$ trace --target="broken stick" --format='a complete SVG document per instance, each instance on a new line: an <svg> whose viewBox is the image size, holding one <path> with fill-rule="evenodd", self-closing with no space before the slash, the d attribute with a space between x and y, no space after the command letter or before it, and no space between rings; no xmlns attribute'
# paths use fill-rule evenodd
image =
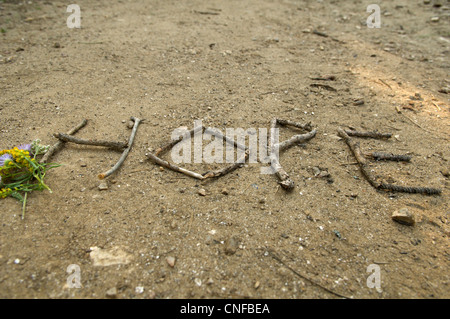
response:
<svg viewBox="0 0 450 319"><path fill-rule="evenodd" d="M137 129L139 125L142 120L138 118L132 117L130 119L135 122L128 142L128 146L126 148L123 152L119 160L111 169L104 173L102 173L98 175L99 179L103 179L109 176L115 172L122 164L125 160L129 153L132 147L137 130Z"/></svg>
<svg viewBox="0 0 450 319"><path fill-rule="evenodd" d="M283 142L279 143L275 143L275 139L274 134L277 123L281 125L289 125L293 126L307 130L308 128L311 129L310 123L304 125L291 121L287 120L283 120L274 118L271 122L271 134L269 144L271 166L275 174L279 180L279 184L286 190L292 190L295 185L294 181L290 178L289 174L284 170L279 161L279 152L288 148L298 143L309 140L315 136L317 130L312 130L306 134L296 135L289 139Z"/></svg>
<svg viewBox="0 0 450 319"><path fill-rule="evenodd" d="M101 146L120 151L124 151L122 150L127 147L127 143L109 141L97 140L93 140L91 139L87 140L61 133L58 133L53 135L61 141L66 142L71 142L76 144L85 145Z"/></svg>
<svg viewBox="0 0 450 319"><path fill-rule="evenodd" d="M360 137L367 138L387 138L385 139L391 138L392 134L390 133L382 133L375 131L364 132L352 130L345 130L345 133L350 136Z"/></svg>
<svg viewBox="0 0 450 319"><path fill-rule="evenodd" d="M379 161L381 160L394 161L398 161L398 162L402 161L406 162L410 162L410 161L412 157L408 155L397 155L388 153L380 152L374 152L367 154L367 155L375 160Z"/></svg>
<svg viewBox="0 0 450 319"><path fill-rule="evenodd" d="M279 149L279 151L283 151L292 146L300 143L305 142L313 138L316 134L317 130L314 129L307 133L306 134L296 135L287 140L280 143L278 143Z"/></svg>
<svg viewBox="0 0 450 319"><path fill-rule="evenodd" d="M207 172L202 175L206 178L208 178L219 177L227 174L242 166L248 158L249 156L249 150L246 150L242 156L233 164L224 168L214 171Z"/></svg>
<svg viewBox="0 0 450 319"><path fill-rule="evenodd" d="M65 143L66 142L64 142L60 140L54 144L44 155L41 159L39 163L47 163L47 162L51 156L52 156L62 148ZM77 132L87 124L87 119L84 119L83 121L73 128L67 132L67 135L73 135Z"/></svg>
<svg viewBox="0 0 450 319"><path fill-rule="evenodd" d="M160 158L154 154L150 152L145 154L148 159L159 165L167 168L184 174L191 177L202 180L206 178L202 175L188 170L177 166L166 161Z"/></svg>

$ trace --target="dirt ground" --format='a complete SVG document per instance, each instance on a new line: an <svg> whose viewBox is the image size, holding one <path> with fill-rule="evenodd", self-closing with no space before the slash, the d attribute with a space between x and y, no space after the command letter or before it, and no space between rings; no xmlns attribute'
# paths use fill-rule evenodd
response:
<svg viewBox="0 0 450 319"><path fill-rule="evenodd" d="M121 154L101 148L69 144L51 160L64 165L50 171L45 180L54 192L33 192L28 198L25 220L21 219L21 204L12 198L1 199L0 266L0 298L259 298L263 299L350 298L450 298L449 256L449 169L450 149L449 92L450 3L445 1L296 1L290 0L196 1L76 1L81 10L81 28L67 28L67 1L47 1L0 1L0 149L5 149L39 138L46 144L55 144L54 133L67 131L86 117L90 122L75 136L95 139L126 140L131 132L127 127L130 116L146 119L137 132L135 143L122 168L107 179L108 189L100 191L98 175L114 165ZM314 139L281 153L280 161L297 185L291 193L280 188L274 175L260 174L261 164L250 164L216 180L200 181L155 165L146 160L145 153L167 143L173 130L181 126L192 128L196 119L201 119L204 125L219 128L268 128L273 117L311 124L319 131ZM389 140L359 139L364 152L379 151L413 155L410 163L372 162L375 173L398 185L442 188L441 196L376 191L363 177L348 146L336 135L339 126L393 133ZM377 2L381 10L381 28L368 28L366 7ZM392 220L391 214L404 206L415 216L415 226L405 226ZM199 173L225 165L189 164ZM381 285L378 290L367 283L377 268ZM291 129L281 128L282 140L296 133ZM73 274L78 274L81 288L72 288ZM334 75L335 81L319 81L311 78ZM109 259L100 259L102 253L110 253Z"/></svg>

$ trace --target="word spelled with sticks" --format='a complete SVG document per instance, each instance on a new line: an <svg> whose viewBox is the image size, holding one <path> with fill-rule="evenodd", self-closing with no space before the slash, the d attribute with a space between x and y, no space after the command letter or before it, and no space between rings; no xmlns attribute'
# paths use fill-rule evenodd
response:
<svg viewBox="0 0 450 319"><path fill-rule="evenodd" d="M248 147L218 132L200 125L191 130L187 131L179 137L152 152L145 153L146 157L155 164L196 179L202 180L221 177L243 166L249 157L250 151ZM218 170L199 173L180 167L161 158L162 154L166 153L185 138L200 132L212 133L218 138L222 139L226 143L242 151L242 155L238 158L236 162ZM339 127L338 134L348 146L353 154L359 166L361 173L371 186L378 190L395 192L416 193L428 195L439 195L443 192L439 189L426 187L409 187L390 184L374 177L370 169L368 160L383 161L410 162L412 157L408 155L397 155L381 152L363 153L358 142L351 137L382 139L390 139L393 134L367 131L346 130ZM270 166L273 174L277 177L279 185L287 191L294 189L294 182L280 164L278 153L293 146L310 140L315 137L317 130L312 128L311 124L302 124L289 120L275 118L270 122L271 130L268 148L269 152ZM87 120L84 120L65 134L63 133L53 134L59 141L52 146L41 160L41 163L46 163L48 159L61 149L65 143L74 143L84 145L90 145L106 147L112 150L123 152L116 164L109 170L97 176L101 179L107 178L120 168L130 151L139 125L143 120L135 117L130 117L134 124L128 142L124 142L84 139L72 136L87 124ZM276 144L274 134L277 125L302 130L306 133L295 135L284 141Z"/></svg>

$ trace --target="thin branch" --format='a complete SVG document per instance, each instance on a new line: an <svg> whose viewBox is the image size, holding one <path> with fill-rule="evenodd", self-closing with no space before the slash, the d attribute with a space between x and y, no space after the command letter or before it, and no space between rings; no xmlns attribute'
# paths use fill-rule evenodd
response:
<svg viewBox="0 0 450 319"><path fill-rule="evenodd" d="M52 156L62 148L65 143L64 142L59 140L59 141L54 144L44 155L41 159L39 163L47 163L47 162L51 156ZM84 119L83 121L73 128L67 132L67 135L73 135L77 132L87 124L87 119Z"/></svg>
<svg viewBox="0 0 450 319"><path fill-rule="evenodd" d="M114 173L117 169L119 169L122 164L125 160L129 153L132 147L137 130L137 129L139 125L142 120L138 118L132 117L130 119L135 122L129 139L127 148L124 150L119 160L111 169L104 173L102 173L98 175L99 179L103 179L109 176Z"/></svg>
<svg viewBox="0 0 450 319"><path fill-rule="evenodd" d="M159 165L165 167L174 171L179 172L191 177L202 180L206 178L202 175L188 170L177 166L166 161L160 158L154 154L150 152L146 153L146 157L150 160Z"/></svg>
<svg viewBox="0 0 450 319"><path fill-rule="evenodd" d="M394 161L400 162L398 161L410 162L410 161L412 157L408 155L397 155L388 153L380 152L373 152L366 155L376 160L379 161L381 160Z"/></svg>
<svg viewBox="0 0 450 319"><path fill-rule="evenodd" d="M87 140L61 133L56 133L58 134L54 134L55 137L64 142L69 142L83 145L87 145L100 146L107 147L115 150L122 151L127 147L127 143L109 141L97 140L93 140L91 139Z"/></svg>
<svg viewBox="0 0 450 319"><path fill-rule="evenodd" d="M359 131L349 130L345 130L345 133L350 136L360 137L367 138L385 138L387 139L392 137L392 134L390 133L380 133L376 131Z"/></svg>
<svg viewBox="0 0 450 319"><path fill-rule="evenodd" d="M275 139L274 135L276 127L277 121L275 117L271 122L271 133L269 143L270 156L269 156L272 168L279 181L278 183L286 190L293 190L295 185L294 181L290 177L286 171L284 170L279 161L279 143L275 143Z"/></svg>
<svg viewBox="0 0 450 319"><path fill-rule="evenodd" d="M277 124L284 126L293 126L307 131L311 131L312 129L311 123L303 124L296 122L290 120L276 119Z"/></svg>
<svg viewBox="0 0 450 319"><path fill-rule="evenodd" d="M297 135L296 135L287 140L284 141L280 143L278 143L279 151L283 151L292 146L300 143L305 142L316 136L317 130L315 130L315 129L305 134Z"/></svg>
<svg viewBox="0 0 450 319"><path fill-rule="evenodd" d="M235 170L243 165L248 158L249 156L249 150L246 150L242 156L233 164L224 168L214 171L207 172L202 175L206 178L211 178L223 176Z"/></svg>
<svg viewBox="0 0 450 319"><path fill-rule="evenodd" d="M328 292L336 296L341 298L350 299L350 298L344 295L343 295L323 286L306 276L300 273L282 261L282 259L273 252L272 249L269 249L268 252L270 256L288 269L292 272L297 276L305 280L306 280L312 284L319 287Z"/></svg>

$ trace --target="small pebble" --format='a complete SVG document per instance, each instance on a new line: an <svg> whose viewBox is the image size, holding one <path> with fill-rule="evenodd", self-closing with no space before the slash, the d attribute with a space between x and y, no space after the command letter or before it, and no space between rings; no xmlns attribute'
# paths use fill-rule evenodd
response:
<svg viewBox="0 0 450 319"><path fill-rule="evenodd" d="M132 129L134 126L134 122L133 121L129 121L127 124L127 128L130 129Z"/></svg>
<svg viewBox="0 0 450 319"><path fill-rule="evenodd" d="M230 238L225 242L225 246L224 251L226 255L231 255L235 254L239 246L239 240L235 237L234 236Z"/></svg>
<svg viewBox="0 0 450 319"><path fill-rule="evenodd" d="M206 192L205 189L199 189L198 192L198 194L202 196L206 196Z"/></svg>
<svg viewBox="0 0 450 319"><path fill-rule="evenodd" d="M222 194L227 195L229 194L228 190L225 188L223 188L221 192Z"/></svg>
<svg viewBox="0 0 450 319"><path fill-rule="evenodd" d="M139 286L135 288L135 292L138 294L142 294L144 291L144 287L140 286Z"/></svg>
<svg viewBox="0 0 450 319"><path fill-rule="evenodd" d="M167 262L169 266L173 268L175 265L176 260L175 257L171 256L169 256L166 258L166 262Z"/></svg>
<svg viewBox="0 0 450 319"><path fill-rule="evenodd" d="M117 289L114 287L106 291L106 297L109 298L116 298L117 296Z"/></svg>
<svg viewBox="0 0 450 319"><path fill-rule="evenodd" d="M394 211L394 213L392 215L392 219L397 222L405 225L412 226L416 223L415 222L414 215L407 209L409 208L401 208L401 209Z"/></svg>
<svg viewBox="0 0 450 319"><path fill-rule="evenodd" d="M100 191L107 190L108 188L108 186L106 182L102 182L98 187L98 188Z"/></svg>
<svg viewBox="0 0 450 319"><path fill-rule="evenodd" d="M202 284L202 282L200 278L195 278L194 281L196 285L200 287Z"/></svg>

